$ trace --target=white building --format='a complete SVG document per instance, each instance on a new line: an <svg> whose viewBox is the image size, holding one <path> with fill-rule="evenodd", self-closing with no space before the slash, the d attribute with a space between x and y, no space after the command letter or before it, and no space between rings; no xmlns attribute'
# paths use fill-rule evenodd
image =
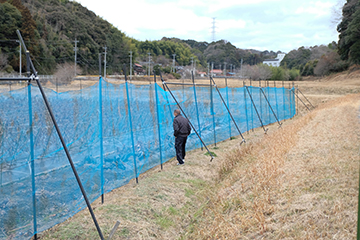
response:
<svg viewBox="0 0 360 240"><path fill-rule="evenodd" d="M270 66L279 67L281 62L284 58L285 57L285 53L280 53L278 54L276 59L271 59L265 60L264 59L263 64L266 64Z"/></svg>

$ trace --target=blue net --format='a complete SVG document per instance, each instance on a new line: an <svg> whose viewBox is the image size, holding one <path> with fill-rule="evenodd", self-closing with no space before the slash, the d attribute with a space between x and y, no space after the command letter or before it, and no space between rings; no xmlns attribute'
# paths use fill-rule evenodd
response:
<svg viewBox="0 0 360 240"><path fill-rule="evenodd" d="M124 185L146 171L167 161L175 156L174 141L172 125L174 109L178 108L171 94L157 85L114 84L101 80L93 86L79 91L60 93L44 89L64 139L88 197L91 202L103 194ZM14 238L23 239L30 238L35 234L64 221L86 207L84 200L55 129L38 88L31 85L25 88L0 94L0 239ZM206 145L213 144L239 135L237 128L243 133L252 129L293 117L295 113L295 99L291 89L246 87L240 88L219 88L220 95L214 87L193 87L179 88L172 92ZM187 150L199 148L203 145L193 130L187 141ZM237 126L233 122L225 106L224 102L232 114Z"/></svg>

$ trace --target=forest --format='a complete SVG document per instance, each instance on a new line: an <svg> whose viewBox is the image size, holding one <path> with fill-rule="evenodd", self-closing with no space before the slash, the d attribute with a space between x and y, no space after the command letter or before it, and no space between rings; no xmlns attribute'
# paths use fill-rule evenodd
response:
<svg viewBox="0 0 360 240"><path fill-rule="evenodd" d="M77 58L76 62L79 67L78 74L96 74L98 70L99 53L103 58L106 50L107 74L121 74L123 70L123 64L130 64L129 54L131 50L133 62L143 64L145 69L150 55L152 65L161 70L169 72L174 57L177 66L188 66L195 63L199 71L206 71L210 63L214 64L214 69L223 69L225 62L228 69L238 69L242 66L255 72L268 67L260 66L265 59L275 58L280 51L260 51L252 49L240 49L225 40L221 40L214 42L199 42L190 39L186 40L164 37L160 40L148 41L140 41L127 36L121 31L105 20L75 1L63 0L0 0L0 72L13 73L25 70L25 55L22 55L22 66L19 66L19 44L17 40L16 29L20 30L40 74L48 75L53 74L65 64L74 64L75 60L74 53L76 41ZM317 75L321 76L345 70L352 64L358 64L360 60L360 45L359 34L360 14L359 1L353 0L348 0L343 9L343 18L337 29L340 34L339 43L333 42L326 45L307 47L302 46L289 52L281 63L281 69L270 69L273 73L270 78L276 78L274 72L284 71L285 80L291 80L303 76Z"/></svg>

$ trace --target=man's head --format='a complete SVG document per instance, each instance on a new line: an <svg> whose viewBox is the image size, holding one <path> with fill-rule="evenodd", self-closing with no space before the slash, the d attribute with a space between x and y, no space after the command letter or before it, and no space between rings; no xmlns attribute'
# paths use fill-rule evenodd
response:
<svg viewBox="0 0 360 240"><path fill-rule="evenodd" d="M174 110L174 116L176 116L180 114L180 110L179 109L175 109L177 110Z"/></svg>

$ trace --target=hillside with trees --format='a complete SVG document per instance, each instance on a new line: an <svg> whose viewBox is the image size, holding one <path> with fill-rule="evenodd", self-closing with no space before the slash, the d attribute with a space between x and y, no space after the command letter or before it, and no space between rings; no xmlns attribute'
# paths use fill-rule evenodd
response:
<svg viewBox="0 0 360 240"><path fill-rule="evenodd" d="M320 76L345 70L352 64L359 64L360 54L359 26L360 22L360 3L356 0L348 0L343 9L343 18L337 29L341 35L338 43L334 42L327 45L308 47L303 47L290 51L282 61L280 69L274 69L261 65L264 60L275 58L279 52L242 49L236 47L226 40L222 40L214 42L199 42L190 39L186 40L164 37L160 40L152 41L140 41L129 37L105 20L75 1L63 0L0 0L0 72L19 72L19 44L17 40L16 30L19 29L32 55L31 56L40 74L53 74L65 66L74 65L74 55L75 39L77 43L77 64L81 70L80 74L97 74L98 69L99 53L104 59L104 53L106 48L107 74L117 74L122 73L123 65L130 62L129 54L131 50L133 57L133 62L141 63L146 69L150 54L152 68L170 73L174 54L176 66L188 66L194 63L199 71L206 71L213 63L214 69L224 69L226 63L227 69L239 71L243 65L243 73L254 79L276 79L281 75L283 80L291 80L301 76L316 75ZM25 69L25 57L23 53L21 66L23 73Z"/></svg>

